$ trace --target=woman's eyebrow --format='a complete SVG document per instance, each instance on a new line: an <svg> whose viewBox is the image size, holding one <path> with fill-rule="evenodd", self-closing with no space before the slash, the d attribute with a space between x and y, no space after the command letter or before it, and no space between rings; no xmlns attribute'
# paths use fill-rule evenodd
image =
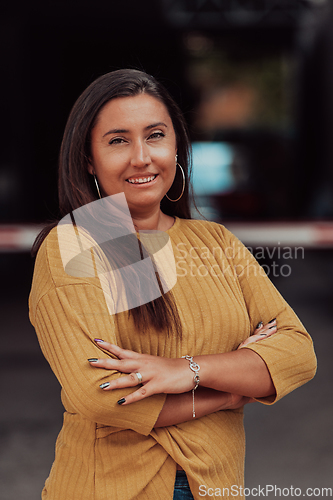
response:
<svg viewBox="0 0 333 500"><path fill-rule="evenodd" d="M112 129L105 133L103 136L104 137L111 134L127 133L130 131L126 129ZM161 126L163 126L167 128L167 125L163 122L158 122L153 124L152 124L145 127L145 130L149 130L156 127Z"/></svg>
<svg viewBox="0 0 333 500"><path fill-rule="evenodd" d="M147 125L149 126L145 127L145 130L148 130L162 125L163 126L167 128L167 125L163 122L158 122L151 125Z"/></svg>
<svg viewBox="0 0 333 500"><path fill-rule="evenodd" d="M123 129L113 129L111 130L110 130L103 135L103 137L104 137L111 134L121 133L125 133L129 132L129 130Z"/></svg>

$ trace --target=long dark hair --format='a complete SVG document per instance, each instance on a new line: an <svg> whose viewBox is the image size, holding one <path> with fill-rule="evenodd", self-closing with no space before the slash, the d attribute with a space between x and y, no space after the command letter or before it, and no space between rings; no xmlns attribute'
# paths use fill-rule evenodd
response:
<svg viewBox="0 0 333 500"><path fill-rule="evenodd" d="M172 202L165 197L161 202L161 209L165 214L187 219L191 218L189 185L191 148L185 120L178 106L162 84L157 81L154 77L141 71L129 69L115 71L104 75L92 82L80 96L74 105L67 121L60 150L58 188L60 219L74 210L98 199L98 195L93 180L93 176L89 174L88 169L89 160L91 156L90 148L91 132L101 110L106 103L113 99L121 97L131 97L143 93L150 95L164 104L168 111L173 124L176 137L178 160L184 171L185 177L185 189L182 197L176 202ZM130 310L139 329L144 329L149 324L160 330L165 329L169 332L175 329L180 335L181 331L179 315L171 293L169 292L149 303ZM168 193L170 199L177 199L182 190L183 178L179 168L177 168L175 179ZM57 225L58 219L45 227L38 236L32 248L32 254L36 255L41 244L51 229Z"/></svg>

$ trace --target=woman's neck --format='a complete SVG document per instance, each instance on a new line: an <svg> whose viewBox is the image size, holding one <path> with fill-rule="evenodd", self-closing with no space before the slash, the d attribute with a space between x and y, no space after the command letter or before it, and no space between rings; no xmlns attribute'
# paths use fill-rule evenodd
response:
<svg viewBox="0 0 333 500"><path fill-rule="evenodd" d="M141 215L136 214L132 216L134 226L137 231L142 230L156 230L165 231L171 228L174 223L174 218L165 214L159 209L153 213Z"/></svg>

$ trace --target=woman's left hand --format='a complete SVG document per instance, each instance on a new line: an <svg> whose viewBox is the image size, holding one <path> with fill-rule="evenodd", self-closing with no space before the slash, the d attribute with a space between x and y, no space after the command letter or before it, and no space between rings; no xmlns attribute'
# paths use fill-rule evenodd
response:
<svg viewBox="0 0 333 500"><path fill-rule="evenodd" d="M123 349L113 344L98 340L98 344L105 350L116 356L118 359L111 358L95 359L88 360L92 366L109 370L114 370L127 375L118 378L104 383L99 387L106 391L116 389L131 388L142 384L140 388L132 393L123 398L118 401L119 404L129 404L143 399L149 396L162 393L169 394L178 394L191 391L194 387L194 373L189 368L188 360L181 358L169 358L138 353L130 350ZM258 325L253 335L247 338L238 348L243 347L250 343L255 342L268 337L276 332L276 321L275 319L264 325Z"/></svg>
<svg viewBox="0 0 333 500"><path fill-rule="evenodd" d="M126 396L126 401L122 399L117 402L120 404L129 404L155 394L163 393L172 394L184 393L192 390L194 386L193 378L194 374L188 367L189 363L186 359L180 358L176 359L137 353L133 351L123 349L115 345L105 342L98 341L98 344L105 350L116 356L119 359L108 358L89 360L92 366L117 371L128 374L100 385L104 391L133 387L143 384L138 390Z"/></svg>

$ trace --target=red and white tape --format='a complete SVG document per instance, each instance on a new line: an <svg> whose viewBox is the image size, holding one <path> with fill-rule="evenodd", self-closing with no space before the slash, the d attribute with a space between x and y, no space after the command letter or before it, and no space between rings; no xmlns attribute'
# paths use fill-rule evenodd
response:
<svg viewBox="0 0 333 500"><path fill-rule="evenodd" d="M263 246L272 247L276 245L295 247L298 246L306 248L333 248L333 221L313 221L309 222L279 222L239 223L233 222L225 226L240 239L245 244L249 246Z"/></svg>
<svg viewBox="0 0 333 500"><path fill-rule="evenodd" d="M28 252L30 251L34 241L41 229L41 226L33 225L0 225L0 252Z"/></svg>
<svg viewBox="0 0 333 500"><path fill-rule="evenodd" d="M312 221L310 222L247 222L224 222L224 225L242 241L245 245L253 247L263 246L272 247L277 245L294 247L298 246L306 248L333 248L333 221ZM0 252L26 252L30 251L32 245L42 226L34 225L0 225Z"/></svg>

